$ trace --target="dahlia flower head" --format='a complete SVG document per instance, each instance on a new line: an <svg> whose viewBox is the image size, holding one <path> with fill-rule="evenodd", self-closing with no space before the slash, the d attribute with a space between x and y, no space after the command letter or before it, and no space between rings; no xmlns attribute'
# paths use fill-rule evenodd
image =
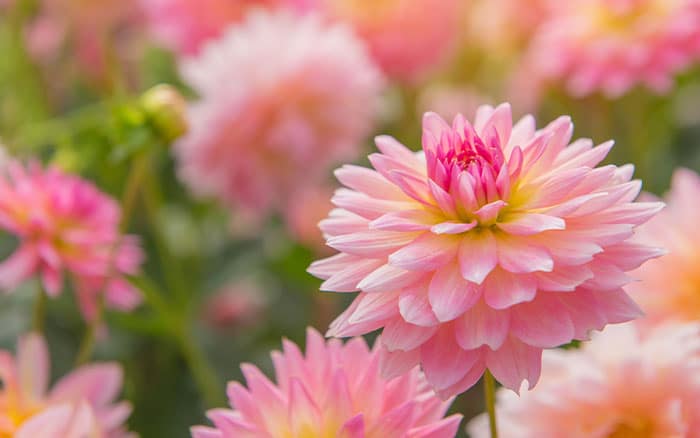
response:
<svg viewBox="0 0 700 438"><path fill-rule="evenodd" d="M320 437L337 438L453 438L462 418L456 414L443 419L451 401L443 402L433 395L423 376L417 369L389 381L382 379L379 370L379 349L369 350L363 338L355 338L344 345L338 340L325 341L319 333L308 328L306 352L305 356L295 344L287 340L283 340L283 352L272 352L277 383L270 382L255 366L247 364L241 366L249 388L235 382L228 384L228 395L234 410L216 408L207 413L215 428L198 426L192 429L192 437L197 438Z"/></svg>
<svg viewBox="0 0 700 438"><path fill-rule="evenodd" d="M179 54L190 55L196 54L207 40L218 38L226 28L241 21L247 12L253 7L262 7L273 8L294 6L302 0L204 0L200 1L188 0L141 0L141 4L151 31L158 40Z"/></svg>
<svg viewBox="0 0 700 438"><path fill-rule="evenodd" d="M121 235L119 230L120 208L116 201L107 196L91 183L52 167L43 169L37 162L31 162L27 166L12 160L0 175L0 227L18 239L18 245L14 252L0 264L0 288L11 290L30 277L38 275L47 295L54 297L62 292L64 274L68 274L73 281L81 311L86 319L90 320L95 317L99 295L104 294L105 305L122 310L131 310L140 303L141 296L123 276L138 273L143 257L137 238L129 235Z"/></svg>
<svg viewBox="0 0 700 438"><path fill-rule="evenodd" d="M230 29L222 38L207 45L200 56L183 61L181 70L186 81L200 96L200 100L191 106L189 114L189 133L175 145L181 178L198 194L215 197L232 207L240 207L260 214L283 205L292 192L325 177L329 167L342 160L357 158L359 145L370 131L383 81L380 73L370 61L362 45L347 28L341 25L326 25L316 13L300 16L284 11L271 12L258 10L250 13L241 25Z"/></svg>
<svg viewBox="0 0 700 438"><path fill-rule="evenodd" d="M700 261L700 231L697 226L700 216L700 208L697 204L697 197L700 192L700 177L693 171L681 168L674 172L671 189L665 198L667 207L649 222L638 229L635 239L641 243L667 248L668 254L659 259L650 261L632 274L640 281L630 284L629 289L630 294L640 305L646 314L644 319L640 321L655 324L670 320L689 321L696 321L700 319L700 273L697 268ZM652 199L652 195L644 195Z"/></svg>
<svg viewBox="0 0 700 438"><path fill-rule="evenodd" d="M468 390L488 368L503 385L517 391L524 379L533 387L539 378L542 350L588 337L589 331L636 318L642 313L621 287L630 280L625 273L658 254L660 250L630 242L634 227L648 220L663 204L633 202L641 187L640 181L632 179L632 165L596 167L613 146L610 141L593 148L592 140L582 139L570 143L573 126L568 117L561 117L538 131L531 115L512 125L510 105L504 103L496 108L480 106L473 125L459 114L451 126L433 113L424 114L422 151L414 153L389 136L376 137L379 152L368 156L375 170L354 166L343 166L335 174L345 187L337 190L332 202L338 207L319 225L327 237L327 244L341 253L313 263L308 271L325 280L320 289L339 292L361 291L346 311L331 324L328 336L355 336L382 328L383 374L392 377L420 363L430 383L442 398Z"/></svg>
<svg viewBox="0 0 700 438"><path fill-rule="evenodd" d="M523 438L588 438L663 437L694 438L700 436L700 330L699 324L664 324L643 335L632 323L608 328L578 350L556 350L544 352L542 381L534 390L524 393L519 397L511 392L500 390L497 395L498 426L503 436ZM483 415L471 421L467 429L473 438L489 438L488 419Z"/></svg>
<svg viewBox="0 0 700 438"><path fill-rule="evenodd" d="M462 0L386 0L379 2L368 2L364 0L314 0L318 6L330 19L348 23L366 43L374 59L387 75L395 79L412 82L422 79L448 59L456 47L460 34L461 17L466 3Z"/></svg>
<svg viewBox="0 0 700 438"><path fill-rule="evenodd" d="M697 60L700 53L700 0L574 0L559 3L534 38L529 57L530 73L540 76L547 81L564 82L569 91L578 97L599 91L610 97L622 95L635 85L642 84L659 93L667 93L673 84L673 76Z"/></svg>
<svg viewBox="0 0 700 438"><path fill-rule="evenodd" d="M78 368L63 377L49 390L50 368L49 352L44 337L34 332L19 338L16 358L8 351L0 350L0 378L2 385L0 392L0 437L27 438L127 438L136 436L125 431L124 424L132 411L128 402L115 402L122 386L122 371L119 365L112 363L93 363Z"/></svg>

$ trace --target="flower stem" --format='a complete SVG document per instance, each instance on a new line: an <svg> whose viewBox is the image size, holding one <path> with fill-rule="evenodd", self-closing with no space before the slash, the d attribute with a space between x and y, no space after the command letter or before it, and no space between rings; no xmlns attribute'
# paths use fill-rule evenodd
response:
<svg viewBox="0 0 700 438"><path fill-rule="evenodd" d="M77 354L75 364L80 365L87 363L90 359L96 345L97 333L102 323L103 307L103 300L101 296L98 300L96 312L95 316L88 324Z"/></svg>
<svg viewBox="0 0 700 438"><path fill-rule="evenodd" d="M37 291L37 295L34 304L33 311L32 326L32 330L38 333L43 333L44 329L46 312L47 298L45 293L40 283L38 284Z"/></svg>
<svg viewBox="0 0 700 438"><path fill-rule="evenodd" d="M498 438L495 403L495 382L493 376L487 368L484 374L483 382L484 388L485 401L488 414L491 438Z"/></svg>
<svg viewBox="0 0 700 438"><path fill-rule="evenodd" d="M122 231L127 231L131 217L134 211L135 206L139 193L143 187L143 182L149 168L150 158L148 154L142 154L134 159L127 179L126 186L122 195L121 203L122 207L122 216L121 227Z"/></svg>
<svg viewBox="0 0 700 438"><path fill-rule="evenodd" d="M225 403L219 390L220 386L215 372L208 362L203 352L194 341L190 334L186 333L182 333L178 338L180 342L181 351L205 403L210 408L223 406Z"/></svg>

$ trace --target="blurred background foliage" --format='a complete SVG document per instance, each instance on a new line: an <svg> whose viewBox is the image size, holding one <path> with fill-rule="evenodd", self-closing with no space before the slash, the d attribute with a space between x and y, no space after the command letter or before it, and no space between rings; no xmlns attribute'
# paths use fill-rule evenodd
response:
<svg viewBox="0 0 700 438"><path fill-rule="evenodd" d="M147 255L143 278L134 280L146 296L146 303L133 313L106 312L107 329L100 336L94 356L96 360L116 360L125 366L125 398L135 405L129 427L144 437L185 437L191 425L203 423L205 408L223 405L225 382L242 378L238 364L249 361L270 372L269 351L279 348L282 336L303 344L307 324L324 330L350 299L342 294L318 293L319 281L305 272L309 264L319 256L319 250L296 242L287 232L281 216L272 217L263 224L250 224L214 203L193 198L177 178L170 148L179 128L173 120L159 120L163 111L172 111L177 99L154 103L148 90L157 84L169 83L185 96L193 96L178 76L175 56L152 41L143 28L118 29L104 36L109 49L103 73L95 74L78 64L69 44L60 45L49 63L30 57L25 38L25 26L39 7L35 1L20 0L12 7L0 7L0 136L9 154L25 158L36 157L83 176L126 204L129 232L140 235ZM598 143L611 138L618 142L608 160L617 163L635 163L637 177L644 180L645 190L660 194L666 190L673 167L684 166L700 171L700 71L696 67L678 77L673 92L660 96L638 87L616 100L597 94L575 99L560 89L549 89L535 112L540 125L562 114L571 114L576 126L575 137L591 137ZM504 74L510 67L508 55L494 57L465 43L451 63L428 79L415 84L392 84L386 91L383 115L374 132L391 134L413 149L420 147L420 96L432 87L470 87L489 104L508 97ZM59 299L49 301L47 328L55 376L70 370L85 330L71 293L63 293ZM0 345L12 350L17 335L29 329L36 284L29 283L16 293L0 296ZM207 306L208 299L233 283L257 295L247 317L215 318ZM482 411L481 392L476 388L459 397L453 408L468 417ZM15 241L2 235L0 250L3 257L14 249ZM369 153L373 148L369 138L363 149ZM515 105L516 117L526 111ZM136 185L130 192L125 181Z"/></svg>

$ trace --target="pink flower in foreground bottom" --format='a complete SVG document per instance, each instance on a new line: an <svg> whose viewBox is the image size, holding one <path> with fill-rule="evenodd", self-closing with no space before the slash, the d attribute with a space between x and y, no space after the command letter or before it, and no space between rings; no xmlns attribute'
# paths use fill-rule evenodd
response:
<svg viewBox="0 0 700 438"><path fill-rule="evenodd" d="M377 349L370 351L362 338L356 338L344 345L337 340L326 341L315 331L310 328L307 332L307 344L305 356L293 342L283 341L283 352L272 352L277 384L272 383L253 365L243 365L242 369L248 385L247 389L238 383L231 383L227 389L230 401L235 410L215 409L207 413L216 428L198 426L192 429L192 435L197 438L284 437L395 438L454 438L461 419L460 414L442 418L451 402L443 402L434 396L421 373L416 370L389 381L383 380L379 371L379 353Z"/></svg>
<svg viewBox="0 0 700 438"><path fill-rule="evenodd" d="M629 292L640 304L646 315L644 322L657 323L665 320L700 321L700 232L698 224L700 220L700 206L697 201L700 190L700 177L693 171L686 169L679 169L674 172L670 194L666 195L667 208L649 222L640 228L635 239L642 243L661 246L670 252L660 259L651 261L632 274L640 281L630 284Z"/></svg>
<svg viewBox="0 0 700 438"><path fill-rule="evenodd" d="M382 85L381 73L370 61L361 42L344 26L326 24L318 15L309 14L302 17L286 12L255 11L249 14L240 26L230 28L221 38L206 45L199 57L187 60L182 67L183 76L202 98L189 109L190 131L176 145L179 174L191 189L203 196L213 196L234 208L243 208L257 215L285 206L294 192L325 178L329 169L340 162L357 158L358 149L371 127Z"/></svg>
<svg viewBox="0 0 700 438"><path fill-rule="evenodd" d="M18 238L18 247L12 255L0 264L0 287L11 290L33 275L39 275L48 296L57 296L63 289L63 272L70 274L75 283L81 310L88 320L94 317L99 294L104 294L106 305L123 310L133 309L141 300L140 295L122 276L136 274L143 258L137 239L133 236L122 236L119 231L120 207L114 200L102 193L91 183L53 168L43 169L35 162L26 167L16 162L10 162L0 177L0 227Z"/></svg>
<svg viewBox="0 0 700 438"><path fill-rule="evenodd" d="M124 430L123 425L132 410L127 402L113 402L122 387L122 371L118 365L111 363L99 363L82 366L62 378L49 391L50 366L48 348L43 338L36 334L29 334L19 339L16 358L9 352L0 350L0 378L2 385L0 392L0 437L29 438L86 438L90 437L123 438L133 436Z"/></svg>
<svg viewBox="0 0 700 438"><path fill-rule="evenodd" d="M543 359L542 381L536 389L518 396L507 391L499 390L497 408L500 432L506 437L531 438L652 438L700 438L700 328L697 324L660 326L645 336L640 335L632 324L607 329L579 350L545 352ZM470 436L476 438L489 437L487 418L483 415L469 423Z"/></svg>
<svg viewBox="0 0 700 438"><path fill-rule="evenodd" d="M420 364L435 390L444 398L470 388L488 368L501 383L516 391L524 378L533 386L539 378L542 350L587 337L591 330L637 318L641 312L622 288L630 279L624 274L660 252L628 241L635 227L655 214L662 203L633 203L641 187L640 181L631 181L633 166L597 166L612 148L612 141L593 148L592 140L582 139L569 144L573 127L568 117L562 117L536 132L534 119L528 115L512 127L510 106L505 104L495 108L481 106L472 125L459 114L451 127L435 114L426 113L423 124L423 152L413 153L390 137L380 136L375 140L381 153L369 155L375 170L347 165L335 172L338 178L347 188L338 190L332 201L337 207L321 225L329 245L342 253L314 263L308 271L326 280L321 289L342 292L361 291L349 308L330 326L330 336L354 336L382 328L383 371L389 377Z"/></svg>

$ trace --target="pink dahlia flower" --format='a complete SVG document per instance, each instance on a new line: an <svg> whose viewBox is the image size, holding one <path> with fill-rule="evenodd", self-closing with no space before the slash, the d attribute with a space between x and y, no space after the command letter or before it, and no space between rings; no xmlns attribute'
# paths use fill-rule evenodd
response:
<svg viewBox="0 0 700 438"><path fill-rule="evenodd" d="M375 139L381 152L368 157L376 170L347 165L335 172L346 188L338 190L332 201L337 207L321 225L329 245L341 253L313 264L308 271L325 280L321 290L344 292L361 291L349 308L330 326L330 336L354 336L383 328L384 373L391 377L420 363L430 383L443 398L470 388L488 368L502 384L516 391L525 378L532 387L539 379L541 350L588 337L588 331L639 317L640 310L621 288L630 280L624 273L657 254L657 250L629 242L633 228L648 219L661 208L661 203L634 203L642 183L631 180L633 166L596 166L609 153L612 141L596 147L585 138L569 144L574 125L564 116L537 131L531 115L512 126L510 106L505 103L496 108L480 106L473 126L459 114L451 127L433 113L426 113L423 122L423 151L414 153L387 135Z"/></svg>
<svg viewBox="0 0 700 438"><path fill-rule="evenodd" d="M190 132L175 146L182 178L197 193L216 197L232 206L241 206L251 211L262 212L284 204L291 192L324 177L330 166L341 160L356 158L361 143L370 130L382 82L380 74L367 57L362 45L345 27L338 25L326 26L317 15L296 16L290 13L255 11L240 26L230 29L222 38L207 45L199 57L185 61L182 67L183 76L202 98L190 108Z"/></svg>
<svg viewBox="0 0 700 438"><path fill-rule="evenodd" d="M608 328L580 350L546 351L543 358L542 383L531 392L525 392L519 397L508 391L499 390L497 408L500 432L507 437L530 438L615 438L636 437L695 438L700 436L700 330L697 324L660 326L644 336L640 335L633 324ZM489 437L487 418L483 415L471 421L467 429L473 438Z"/></svg>
<svg viewBox="0 0 700 438"><path fill-rule="evenodd" d="M119 231L120 211L119 205L89 182L54 168L43 169L35 162L26 167L17 162L11 162L0 176L0 227L19 239L15 252L0 264L0 287L11 290L33 275L39 275L46 293L53 297L61 293L63 286L63 274L67 272L73 280L82 312L87 320L94 317L99 294L104 294L106 305L123 310L130 310L140 303L140 295L123 276L136 274L144 257L135 236L122 236Z"/></svg>
<svg viewBox="0 0 700 438"><path fill-rule="evenodd" d="M460 414L443 418L450 403L435 398L420 371L416 370L389 381L383 380L379 371L379 352L376 348L370 351L362 338L356 338L344 345L336 339L326 342L314 329L307 329L306 356L293 343L285 340L283 352L272 352L277 383L270 382L256 367L246 364L241 367L248 385L248 389L236 382L228 384L229 401L235 410L215 409L207 413L216 428L194 427L192 432L193 438L293 437L394 438L454 438L461 419Z"/></svg>
<svg viewBox="0 0 700 438"><path fill-rule="evenodd" d="M152 31L158 39L179 53L196 54L206 41L217 38L228 26L240 22L251 7L271 7L290 6L302 0L140 0Z"/></svg>
<svg viewBox="0 0 700 438"><path fill-rule="evenodd" d="M672 86L674 74L688 67L700 54L700 0L574 0L559 3L549 20L544 24L533 42L528 71L547 80L564 81L572 94L584 95L600 90L610 97L620 96L639 82L658 92L666 92Z"/></svg>
<svg viewBox="0 0 700 438"><path fill-rule="evenodd" d="M29 438L85 438L89 437L124 438L134 436L126 431L123 426L131 411L130 405L126 402L114 402L122 387L122 372L120 367L113 363L96 363L80 367L62 378L49 391L50 367L48 348L43 338L37 334L28 334L19 339L16 358L9 351L0 351L0 380L2 384L0 391L0 437Z"/></svg>
<svg viewBox="0 0 700 438"><path fill-rule="evenodd" d="M330 18L350 24L361 38L366 41L372 55L376 61L389 76L402 80L414 81L421 78L447 59L455 47L460 34L461 17L466 3L462 0L386 0L379 2L368 2L364 0L315 0Z"/></svg>
<svg viewBox="0 0 700 438"><path fill-rule="evenodd" d="M211 325L218 328L239 327L248 327L260 322L268 305L268 298L258 285L248 279L226 285L215 293L207 300L204 310L204 318Z"/></svg>
<svg viewBox="0 0 700 438"><path fill-rule="evenodd" d="M666 248L669 253L662 258L652 261L632 274L641 281L631 283L629 289L630 293L640 304L646 315L645 321L656 323L667 320L696 321L700 319L700 272L698 268L700 261L700 230L697 225L700 218L700 207L696 201L700 190L700 178L695 172L685 169L677 169L674 174L670 193L666 196L667 208L649 222L640 228L635 239L642 243Z"/></svg>

